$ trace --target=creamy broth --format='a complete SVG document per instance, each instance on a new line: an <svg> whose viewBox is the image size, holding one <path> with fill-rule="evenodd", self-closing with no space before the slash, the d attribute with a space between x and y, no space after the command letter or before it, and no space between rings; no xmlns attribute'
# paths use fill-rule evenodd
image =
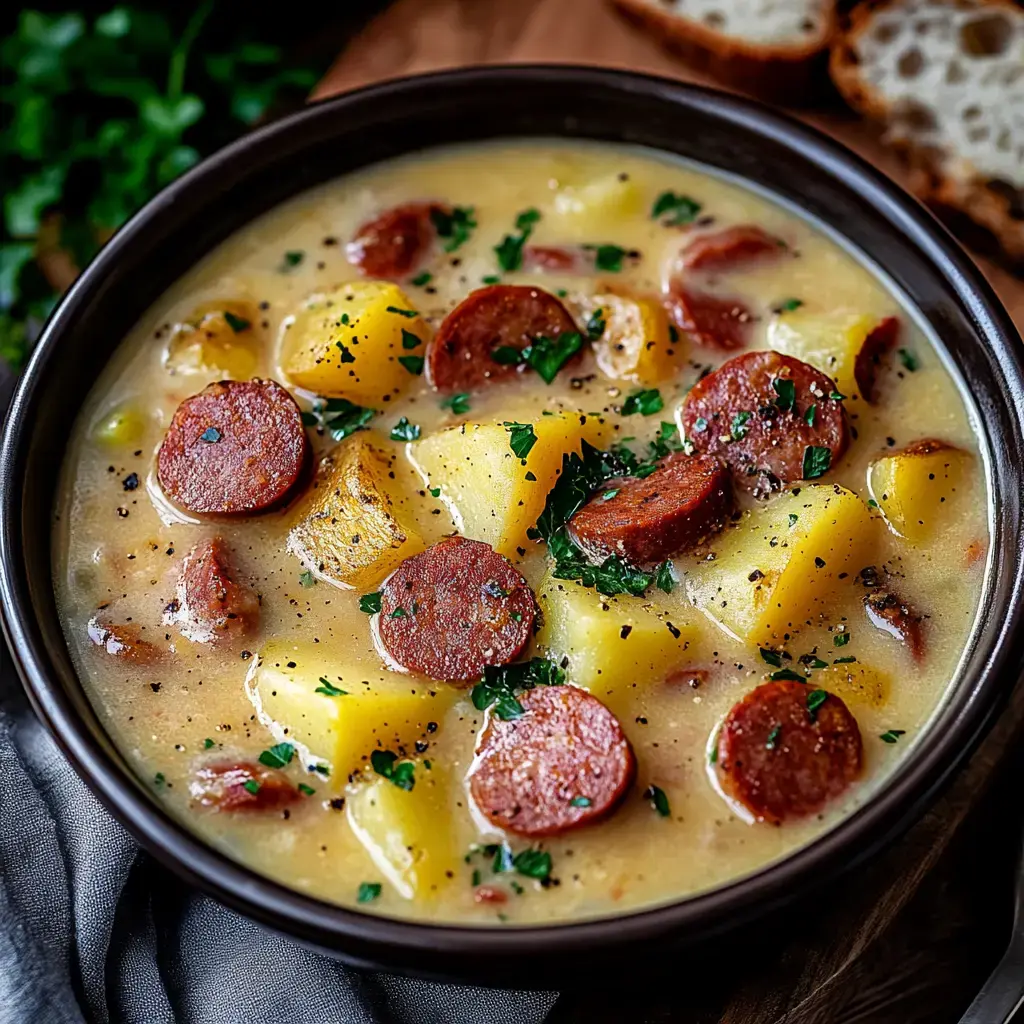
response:
<svg viewBox="0 0 1024 1024"><path fill-rule="evenodd" d="M485 924L551 922L612 914L697 893L749 874L820 836L878 791L926 727L951 683L977 612L988 545L988 499L983 466L963 398L931 342L878 278L810 224L748 189L652 153L603 145L530 141L432 152L373 167L302 194L235 234L169 290L135 327L90 393L69 444L55 526L55 585L67 641L91 699L117 744L170 812L217 849L273 879L326 901L396 916ZM661 294L682 246L705 233L748 223L786 241L786 253L709 277L708 291L739 299L751 313L745 352L784 343L787 322L806 334L820 317L899 318L899 340L879 361L875 404L851 395L844 402L855 433L845 454L812 486L853 491L864 533L849 568L812 615L766 641L738 634L736 618L716 599L731 542L766 505L741 491L739 521L673 562L671 594L652 584L644 596L611 596L548 576L551 560L543 543L513 544L510 559L536 593L544 623L524 654L564 664L568 682L588 689L615 713L636 755L637 777L619 806L604 820L541 839L501 833L474 807L465 781L486 716L464 688L390 671L375 646L361 596L378 591L384 574L353 589L333 585L288 551L288 535L306 509L304 496L262 515L232 518L185 513L162 493L155 457L179 403L223 377L272 377L309 411L314 395L291 384L283 368L291 322L309 296L361 278L344 244L383 210L425 198L474 210L468 239L448 254L439 243L398 286L432 332L457 303L495 277L559 294L584 331L601 281L643 296ZM584 414L603 448L627 441L638 453L663 430L677 443L681 404L700 375L733 356L683 336L671 346L673 363L657 381L611 380L588 352L546 384L535 373L469 392L467 411L457 412L410 370L400 393L355 401L378 414L341 446L366 439L391 456L389 486L396 514L429 546L465 526L461 492L445 484L435 496L421 470L432 438L458 423L534 423L544 449L543 412ZM731 707L780 668L843 698L864 737L860 778L821 811L776 827L723 797L711 758L718 728ZM260 594L258 626L236 644L191 642L165 621L184 558L198 541L223 537L239 578ZM340 705L359 687L416 696L426 728L397 746L394 720L337 719L363 746L356 763L336 764L309 736L322 736L326 703L311 705L305 725L273 721L276 678L314 692L322 676L349 695L316 697ZM876 504L897 515L871 464L925 437L954 446L958 477L934 493L923 533L912 541L889 528ZM283 771L304 795L286 808L258 812L204 807L194 799L195 772L205 764L251 761L281 741L295 741L296 755ZM571 273L529 268L501 274L493 250L530 208L538 211L529 246L616 245L627 251L619 271ZM230 307L247 323L228 367L189 367L176 326ZM922 658L868 620L863 606L866 566L924 618ZM161 653L152 663L136 663L95 642L96 620L131 625ZM514 855L533 849L551 854L548 880L513 870L494 874L495 853L477 847L505 841ZM405 791L368 766L378 744L415 763L415 790ZM691 197L702 207L693 222L674 227L650 216L653 202L665 192ZM621 415L623 401L642 387L660 390L661 411ZM418 440L394 442L388 435L402 417L421 428ZM308 430L317 459L336 445L329 434ZM386 817L402 799L418 802L408 821ZM419 863L410 873L400 866L407 846ZM262 693L262 718L250 697Z"/></svg>

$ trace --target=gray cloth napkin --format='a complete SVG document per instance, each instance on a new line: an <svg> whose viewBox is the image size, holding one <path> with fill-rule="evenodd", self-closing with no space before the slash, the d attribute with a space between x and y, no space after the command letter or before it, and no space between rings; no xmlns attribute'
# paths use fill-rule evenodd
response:
<svg viewBox="0 0 1024 1024"><path fill-rule="evenodd" d="M539 1024L554 1006L556 993L512 992L437 984L348 968L244 918L187 886L137 847L128 833L104 811L24 703L6 650L0 640L0 1000L1 1024L331 1024Z"/></svg>

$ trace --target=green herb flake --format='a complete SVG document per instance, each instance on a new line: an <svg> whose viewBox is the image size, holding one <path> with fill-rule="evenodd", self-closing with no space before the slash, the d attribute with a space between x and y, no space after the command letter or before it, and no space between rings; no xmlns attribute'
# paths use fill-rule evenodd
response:
<svg viewBox="0 0 1024 1024"><path fill-rule="evenodd" d="M830 468L832 454L829 447L807 446L804 451L803 462L803 478L808 480L818 478L824 475Z"/></svg>
<svg viewBox="0 0 1024 1024"><path fill-rule="evenodd" d="M392 306L387 306L385 311L407 318L412 319L419 316L419 312L416 310L405 309Z"/></svg>
<svg viewBox="0 0 1024 1024"><path fill-rule="evenodd" d="M807 695L807 707L811 720L815 721L817 716L817 712L828 699L830 694L826 691L821 689L815 689L809 691Z"/></svg>
<svg viewBox="0 0 1024 1024"><path fill-rule="evenodd" d="M532 233L533 227L540 218L540 213L535 209L529 209L518 213L515 224L517 234L507 234L494 249L500 269L505 272L510 272L520 269L522 262L524 245Z"/></svg>
<svg viewBox="0 0 1024 1024"><path fill-rule="evenodd" d="M788 668L783 668L770 674L769 679L773 681L794 681L804 683L807 679L802 675Z"/></svg>
<svg viewBox="0 0 1024 1024"><path fill-rule="evenodd" d="M627 250L617 245L611 244L603 244L594 247L595 257L595 268L600 272L619 273L622 269L623 261L627 254Z"/></svg>
<svg viewBox="0 0 1024 1024"><path fill-rule="evenodd" d="M919 369L919 361L916 355L911 351L905 348L898 349L898 356L901 364L908 372L914 372Z"/></svg>
<svg viewBox="0 0 1024 1024"><path fill-rule="evenodd" d="M770 666L777 668L782 668L782 656L780 653L760 646L759 651L760 655L764 662Z"/></svg>
<svg viewBox="0 0 1024 1024"><path fill-rule="evenodd" d="M284 254L279 270L281 272L287 272L297 267L303 262L305 255L304 251L289 251Z"/></svg>
<svg viewBox="0 0 1024 1024"><path fill-rule="evenodd" d="M854 656L846 656L840 658L834 659L833 664L844 664L855 663L858 659Z"/></svg>
<svg viewBox="0 0 1024 1024"><path fill-rule="evenodd" d="M311 796L315 795L316 791L314 788L304 783L299 783L297 787L300 793L306 796Z"/></svg>
<svg viewBox="0 0 1024 1024"><path fill-rule="evenodd" d="M896 744L899 738L907 733L905 730L897 729L891 729L879 735L879 738L884 742L888 744Z"/></svg>
<svg viewBox="0 0 1024 1024"><path fill-rule="evenodd" d="M204 749L210 749L215 745L215 741L211 738L207 737L209 738L204 739L203 745Z"/></svg>
<svg viewBox="0 0 1024 1024"><path fill-rule="evenodd" d="M845 646L850 642L851 634L848 632L833 634L833 645L836 647L841 647Z"/></svg>
<svg viewBox="0 0 1024 1024"><path fill-rule="evenodd" d="M163 787L166 783L166 778L163 772L156 772L153 779L154 784L158 787Z"/></svg>
<svg viewBox="0 0 1024 1024"><path fill-rule="evenodd" d="M471 693L471 699L475 707L481 711L491 708L494 715L501 720L513 720L523 715L523 708L516 698L517 693L531 689L538 685L559 685L565 682L565 672L554 663L544 658L535 657L528 662L519 663L503 666L485 666L483 680L475 685Z"/></svg>
<svg viewBox="0 0 1024 1024"><path fill-rule="evenodd" d="M491 351L490 356L491 360L499 365L510 366L518 365L523 362L523 350L517 348L513 346L497 346Z"/></svg>
<svg viewBox="0 0 1024 1024"><path fill-rule="evenodd" d="M233 332L237 334L245 331L252 327L251 321L239 316L225 309L222 314L226 323Z"/></svg>
<svg viewBox="0 0 1024 1024"><path fill-rule="evenodd" d="M600 497L600 501L608 501L612 499L620 493L620 488L612 488L602 493Z"/></svg>
<svg viewBox="0 0 1024 1024"><path fill-rule="evenodd" d="M359 610L367 614L375 614L381 611L382 596L381 592L373 592L362 595L359 599Z"/></svg>
<svg viewBox="0 0 1024 1024"><path fill-rule="evenodd" d="M509 444L514 455L520 459L526 459L538 440L532 424L525 424L512 421L504 421L503 426L510 434Z"/></svg>
<svg viewBox="0 0 1024 1024"><path fill-rule="evenodd" d="M398 755L391 751L378 749L371 752L370 760L373 771L391 782L399 788L405 791L412 791L415 785L415 764L411 761L398 759Z"/></svg>
<svg viewBox="0 0 1024 1024"><path fill-rule="evenodd" d="M260 784L258 780L254 779L247 779L243 784L243 788L251 794L256 795L260 790Z"/></svg>
<svg viewBox="0 0 1024 1024"><path fill-rule="evenodd" d="M335 441L339 441L365 427L376 414L376 410L359 406L342 397L329 399L317 399L314 403L311 411L302 413L303 424L327 431Z"/></svg>
<svg viewBox="0 0 1024 1024"><path fill-rule="evenodd" d="M411 279L410 284L415 287L423 287L430 283L432 279L432 274L425 271Z"/></svg>
<svg viewBox="0 0 1024 1024"><path fill-rule="evenodd" d="M289 764L293 758L295 750L294 745L288 742L281 742L261 752L258 759L261 764L271 768L282 768Z"/></svg>
<svg viewBox="0 0 1024 1024"><path fill-rule="evenodd" d="M782 728L781 724L776 724L769 733L764 747L769 750L775 750Z"/></svg>
<svg viewBox="0 0 1024 1024"><path fill-rule="evenodd" d="M656 785L651 784L645 792L644 796L661 817L669 817L671 812L668 798L664 791Z"/></svg>
<svg viewBox="0 0 1024 1024"><path fill-rule="evenodd" d="M528 347L521 351L522 361L536 371L547 384L551 384L560 370L582 347L582 336L576 332L567 332L555 338L540 336L534 339Z"/></svg>
<svg viewBox="0 0 1024 1024"><path fill-rule="evenodd" d="M357 891L357 902L362 904L371 902L375 900L381 895L382 889L381 883L367 882L361 882Z"/></svg>
<svg viewBox="0 0 1024 1024"><path fill-rule="evenodd" d="M421 432L420 426L409 422L407 418L403 416L390 431L390 439L399 442L410 442L419 439Z"/></svg>
<svg viewBox="0 0 1024 1024"><path fill-rule="evenodd" d="M789 513L788 518L789 525L792 529L798 522L799 520L799 515L796 513Z"/></svg>
<svg viewBox="0 0 1024 1024"><path fill-rule="evenodd" d="M395 619L408 617L408 614L404 608L398 605L389 615L389 618Z"/></svg>
<svg viewBox="0 0 1024 1024"><path fill-rule="evenodd" d="M655 583L658 588L667 594L671 594L674 588L675 583L672 573L672 565L671 561L667 560L659 565L655 575Z"/></svg>
<svg viewBox="0 0 1024 1024"><path fill-rule="evenodd" d="M584 796L578 796L570 799L570 806L574 807L585 808L590 807L592 803L591 798Z"/></svg>
<svg viewBox="0 0 1024 1024"><path fill-rule="evenodd" d="M200 440L207 443L218 443L222 438L222 433L216 428L212 426L206 428L200 436Z"/></svg>
<svg viewBox="0 0 1024 1024"><path fill-rule="evenodd" d="M516 871L521 875L538 880L543 881L550 877L552 862L550 853L533 849L526 849L515 855L513 862Z"/></svg>
<svg viewBox="0 0 1024 1024"><path fill-rule="evenodd" d="M315 586L317 582L316 578L311 571L307 570L299 574L298 580L300 585L304 588L309 588Z"/></svg>
<svg viewBox="0 0 1024 1024"><path fill-rule="evenodd" d="M408 350L414 349L422 344L422 339L414 333L402 328L401 333L402 345L403 349Z"/></svg>
<svg viewBox="0 0 1024 1024"><path fill-rule="evenodd" d="M322 676L318 678L320 685L315 688L314 692L333 697L349 695L348 691L340 688L331 683L326 677Z"/></svg>
<svg viewBox="0 0 1024 1024"><path fill-rule="evenodd" d="M795 298L789 298L779 302L772 310L777 314L794 311L805 304L802 300Z"/></svg>
<svg viewBox="0 0 1024 1024"><path fill-rule="evenodd" d="M432 497L437 498L441 495L441 487L432 487L428 489Z"/></svg>
<svg viewBox="0 0 1024 1024"><path fill-rule="evenodd" d="M812 403L806 410L804 414L804 420L808 425L813 427L816 419L817 405L816 403Z"/></svg>
<svg viewBox="0 0 1024 1024"><path fill-rule="evenodd" d="M846 396L837 390L834 390L829 393L829 400L840 401L846 400Z"/></svg>
<svg viewBox="0 0 1024 1024"><path fill-rule="evenodd" d="M398 358L398 362L410 373L417 376L422 374L425 361L424 356L414 355L409 356L402 356Z"/></svg>
<svg viewBox="0 0 1024 1024"><path fill-rule="evenodd" d="M651 210L651 219L660 220L663 225L670 226L681 226L692 223L700 212L702 208L701 204L687 196L675 193L671 191L665 191L656 198Z"/></svg>
<svg viewBox="0 0 1024 1024"><path fill-rule="evenodd" d="M470 410L469 393L458 393L444 400L440 404L442 409L446 408L458 416L466 413Z"/></svg>
<svg viewBox="0 0 1024 1024"><path fill-rule="evenodd" d="M877 501L873 498L867 500L867 504L869 508L876 509L876 511L880 507Z"/></svg>
<svg viewBox="0 0 1024 1024"><path fill-rule="evenodd" d="M606 321L603 316L603 310L599 308L588 318L585 328L588 340L595 341L599 339L603 334L606 328Z"/></svg>
<svg viewBox="0 0 1024 1024"><path fill-rule="evenodd" d="M776 397L773 403L782 411L794 412L796 395L796 386L793 380L786 378L774 378L771 382L773 389L776 393Z"/></svg>
<svg viewBox="0 0 1024 1024"><path fill-rule="evenodd" d="M487 275L481 278L481 283L485 285L494 285L500 283L501 277L497 275Z"/></svg>
<svg viewBox="0 0 1024 1024"><path fill-rule="evenodd" d="M656 414L664 409L664 403L659 389L643 389L635 392L628 396L622 406L621 412L624 416L639 413L645 416Z"/></svg>
<svg viewBox="0 0 1024 1024"><path fill-rule="evenodd" d="M740 411L734 415L730 428L730 438L734 441L742 440L747 434L749 429L746 425L752 417L752 413L748 411Z"/></svg>
<svg viewBox="0 0 1024 1024"><path fill-rule="evenodd" d="M451 253L458 249L467 241L477 224L474 218L474 208L454 206L450 211L442 207L436 206L431 208L430 213L431 220L438 235L442 240L444 252Z"/></svg>

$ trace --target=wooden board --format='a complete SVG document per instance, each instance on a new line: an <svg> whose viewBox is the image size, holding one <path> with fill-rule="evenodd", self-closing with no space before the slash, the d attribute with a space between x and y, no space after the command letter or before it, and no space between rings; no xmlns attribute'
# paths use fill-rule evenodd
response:
<svg viewBox="0 0 1024 1024"><path fill-rule="evenodd" d="M1024 738L1024 693L1018 691L987 741L943 797L905 839L859 872L821 905L799 941L786 943L756 964L734 963L722 978L709 979L699 990L656 991L630 986L628 979L598 984L593 994L564 995L553 1018L563 1022L686 1022L690 1024L902 1024L956 1022L998 956L1006 935L1018 821L1002 819L1000 779L1009 774L1007 755ZM668 76L702 84L717 84L690 69L616 14L605 0L398 0L351 41L316 91L322 97L392 77L471 64L548 62L594 64ZM797 114L840 140L904 185L907 179L897 161L851 113L835 109ZM1024 328L1024 284L981 257L978 261L1020 328ZM986 836L985 868L979 872L977 836Z"/></svg>

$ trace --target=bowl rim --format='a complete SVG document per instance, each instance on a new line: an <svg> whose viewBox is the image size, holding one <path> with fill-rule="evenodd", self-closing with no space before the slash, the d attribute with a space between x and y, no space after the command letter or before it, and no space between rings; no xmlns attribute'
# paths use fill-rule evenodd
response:
<svg viewBox="0 0 1024 1024"><path fill-rule="evenodd" d="M994 568L1011 574L1011 598L999 633L973 683L964 678L952 726L937 736L934 720L900 770L864 803L823 835L785 857L716 888L617 915L540 925L481 926L386 917L324 902L264 877L202 841L163 809L108 755L57 682L29 595L29 579L21 557L21 488L15 485L32 422L31 410L49 379L51 355L73 329L76 314L100 290L108 273L155 214L185 194L213 185L221 173L258 149L299 137L311 124L326 123L367 102L382 104L411 92L508 88L525 82L600 86L645 99L660 98L747 130L792 149L874 203L939 273L990 347L1009 398L1024 410L1024 351L1013 323L978 268L933 216L889 179L825 134L747 99L671 80L624 71L576 65L532 64L473 67L398 78L325 99L250 133L209 157L158 194L124 225L80 276L51 317L20 380L5 425L0 458L0 592L6 637L31 703L81 778L147 850L197 887L244 914L365 967L398 950L401 970L415 969L417 956L465 953L489 961L526 952L540 958L570 951L591 951L693 930L703 936L728 930L785 902L793 891L830 880L840 868L850 867L907 828L986 732L1024 663L1024 565L1021 521L1010 522L999 548L1006 556L1016 551L1016 564ZM1007 472L1014 456L990 442L990 456Z"/></svg>

